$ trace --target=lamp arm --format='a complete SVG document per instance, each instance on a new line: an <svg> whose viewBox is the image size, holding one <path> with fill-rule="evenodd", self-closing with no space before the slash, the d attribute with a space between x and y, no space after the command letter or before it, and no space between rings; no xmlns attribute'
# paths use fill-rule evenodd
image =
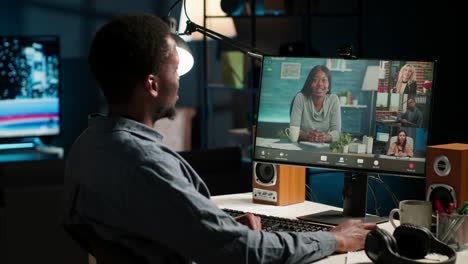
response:
<svg viewBox="0 0 468 264"><path fill-rule="evenodd" d="M192 22L192 21L188 20L186 29L184 34L189 35L194 32L199 32L204 35L228 45L254 58L261 59L265 53L258 50L238 41L229 38L221 34L199 25Z"/></svg>

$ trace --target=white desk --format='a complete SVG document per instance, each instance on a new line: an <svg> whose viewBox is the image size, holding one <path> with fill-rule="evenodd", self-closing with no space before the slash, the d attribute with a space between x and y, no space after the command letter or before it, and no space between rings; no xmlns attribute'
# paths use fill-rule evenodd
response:
<svg viewBox="0 0 468 264"><path fill-rule="evenodd" d="M278 206L255 204L252 201L252 193L240 193L242 194L237 194L214 196L212 198L213 202L221 208L225 208L257 213L262 214L282 217L293 218L297 216L309 214L329 210L341 210L341 208L334 207L308 201L301 203L285 206ZM313 263L326 264L335 264L346 263L346 254L335 254ZM464 264L468 263L468 250L464 250L466 251L458 252L456 264ZM388 222L379 225L379 227L393 234L394 227Z"/></svg>

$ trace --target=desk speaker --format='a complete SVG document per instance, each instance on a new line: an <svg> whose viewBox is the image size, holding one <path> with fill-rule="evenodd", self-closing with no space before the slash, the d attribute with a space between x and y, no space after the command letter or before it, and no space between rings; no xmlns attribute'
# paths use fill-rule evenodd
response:
<svg viewBox="0 0 468 264"><path fill-rule="evenodd" d="M436 145L427 147L426 160L426 199L434 203L435 200L439 200L446 209L450 202L454 202L456 207L462 207L464 202L468 201L468 144L454 143L452 144Z"/></svg>
<svg viewBox="0 0 468 264"><path fill-rule="evenodd" d="M253 191L253 202L257 203L275 205L285 205L303 202L305 199L305 168L301 167L284 165L279 165L268 163L253 162L253 175L252 179Z"/></svg>

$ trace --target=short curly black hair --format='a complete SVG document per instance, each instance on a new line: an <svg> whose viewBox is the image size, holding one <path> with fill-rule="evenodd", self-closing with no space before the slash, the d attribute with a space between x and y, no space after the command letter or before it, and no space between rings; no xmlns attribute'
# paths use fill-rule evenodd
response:
<svg viewBox="0 0 468 264"><path fill-rule="evenodd" d="M162 65L164 58L169 51L169 46L166 38L170 35L168 26L157 16L150 14L133 14L117 18L107 24L98 31L92 42L89 54L89 61L92 72L109 104L119 104L127 102L136 86L142 83L149 74L157 75Z"/></svg>

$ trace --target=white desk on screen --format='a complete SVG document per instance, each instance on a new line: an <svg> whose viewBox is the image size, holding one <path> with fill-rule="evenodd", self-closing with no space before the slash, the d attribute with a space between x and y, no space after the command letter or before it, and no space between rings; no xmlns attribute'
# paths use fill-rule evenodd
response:
<svg viewBox="0 0 468 264"><path fill-rule="evenodd" d="M221 208L226 208L256 213L281 217L294 218L301 215L309 214L329 210L341 210L341 208L334 207L322 204L306 201L301 203L285 206L277 206L257 204L252 202L252 193L240 193L242 194L237 194L214 196L212 198L213 202ZM346 263L346 254L335 254L313 263L324 264L337 264ZM456 264L464 264L468 263L468 250L458 252ZM392 225L388 222L379 225L379 227L386 230L392 234L394 229Z"/></svg>

